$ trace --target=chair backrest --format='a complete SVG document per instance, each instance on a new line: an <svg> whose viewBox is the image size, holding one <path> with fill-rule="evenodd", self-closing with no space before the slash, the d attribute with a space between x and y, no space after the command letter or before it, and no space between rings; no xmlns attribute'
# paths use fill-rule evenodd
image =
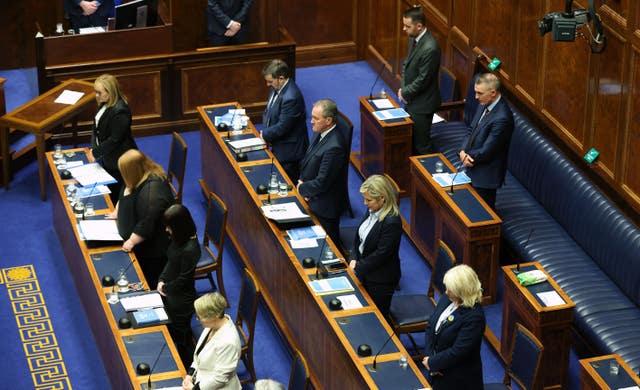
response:
<svg viewBox="0 0 640 390"><path fill-rule="evenodd" d="M239 332L250 352L252 350L255 326L260 295L260 288L255 277L249 270L245 268L239 301L238 309L236 317L236 324Z"/></svg>
<svg viewBox="0 0 640 390"><path fill-rule="evenodd" d="M436 262L432 272L428 293L428 296L432 299L434 299L434 289L441 295L444 294L445 288L443 281L445 273L454 266L456 262L454 254L448 246L442 240L438 240L438 252L436 258Z"/></svg>
<svg viewBox="0 0 640 390"><path fill-rule="evenodd" d="M208 192L207 211L203 241L204 246L210 250L214 247L216 254L212 253L212 257L218 261L219 261L222 256L222 252L225 236L228 211L224 202L213 192Z"/></svg>
<svg viewBox="0 0 640 390"><path fill-rule="evenodd" d="M439 84L441 99L442 103L455 101L459 98L458 94L457 83L457 79L455 75L448 69L442 66L439 71Z"/></svg>
<svg viewBox="0 0 640 390"><path fill-rule="evenodd" d="M310 380L309 370L308 365L305 358L300 352L296 350L294 356L291 373L289 381L288 390L304 390L308 389Z"/></svg>
<svg viewBox="0 0 640 390"><path fill-rule="evenodd" d="M170 185L177 203L181 203L182 197L184 177L186 165L187 149L187 145L181 136L177 133L173 131L170 150L169 162L167 172L168 181Z"/></svg>
<svg viewBox="0 0 640 390"><path fill-rule="evenodd" d="M515 326L510 357L506 370L504 381L505 384L510 385L509 378L513 379L522 389L533 389L538 388L538 383L539 377L538 373L544 348L540 341L527 329L518 322Z"/></svg>

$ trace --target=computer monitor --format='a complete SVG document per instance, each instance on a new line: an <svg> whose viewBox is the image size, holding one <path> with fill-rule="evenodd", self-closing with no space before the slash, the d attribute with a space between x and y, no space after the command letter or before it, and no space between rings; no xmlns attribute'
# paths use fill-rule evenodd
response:
<svg viewBox="0 0 640 390"><path fill-rule="evenodd" d="M119 5L115 7L115 30L123 29L144 27L151 26L155 26L157 22L157 0L137 0Z"/></svg>

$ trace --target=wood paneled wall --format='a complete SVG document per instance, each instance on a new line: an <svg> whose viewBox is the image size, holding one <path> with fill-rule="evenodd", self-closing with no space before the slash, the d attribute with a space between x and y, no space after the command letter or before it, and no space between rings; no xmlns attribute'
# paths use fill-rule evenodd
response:
<svg viewBox="0 0 640 390"><path fill-rule="evenodd" d="M637 222L640 218L640 84L640 2L628 0L596 0L596 8L604 23L608 44L603 54L592 54L584 39L578 38L572 43L551 41L551 33L541 37L536 22L546 13L565 10L565 0L438 0L426 1L418 1L425 9L429 26L442 48L442 65L452 70L458 79L462 94L466 89L478 54L488 58L498 57L502 62L499 72L507 93L520 109L533 116L546 134ZM400 26L402 12L415 2L392 0L366 0L370 19L366 42L359 42L366 48L364 55L375 68L382 60L390 72L384 75L386 81L396 87L401 73L401 61L406 52L407 39ZM582 158L593 146L601 153L595 164L587 164ZM587 0L574 1L573 8L587 8Z"/></svg>

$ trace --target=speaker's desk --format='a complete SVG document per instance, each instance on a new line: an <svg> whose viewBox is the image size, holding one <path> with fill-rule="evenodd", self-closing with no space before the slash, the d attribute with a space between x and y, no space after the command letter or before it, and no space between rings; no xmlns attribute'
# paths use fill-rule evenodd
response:
<svg viewBox="0 0 640 390"><path fill-rule="evenodd" d="M617 354L613 354L583 359L579 360L580 366L580 390L596 390L600 389L604 390L628 388L635 386L640 387L640 377L634 373L629 365ZM612 373L610 367L611 360L617 362L618 368L618 373Z"/></svg>
<svg viewBox="0 0 640 390"><path fill-rule="evenodd" d="M110 304L107 299L113 289L103 287L101 281L103 276L110 275L117 279L118 275L126 270L127 279L130 283L143 282L146 289L146 282L137 262L130 263L135 260L135 254L122 252L121 245L91 249L87 247L86 242L81 239L76 225L78 221L67 198L66 187L75 180L62 180L53 159L53 151L46 154L51 174L53 223L61 245L70 272L112 387L116 389L146 389L148 375L137 375L136 366L143 362L151 366L158 357L157 364L151 376L152 384L158 387L180 386L186 373L175 348L166 326L153 326L135 329L119 329L118 320L126 315L121 303ZM86 198L94 203L95 216L85 218L103 219L105 214L114 208L107 194ZM66 157L67 163L78 161L88 162L87 155L88 149L71 149Z"/></svg>
<svg viewBox="0 0 640 390"><path fill-rule="evenodd" d="M520 272L535 270L542 270L547 276L547 281L526 287L521 286L516 278L517 266L513 265L502 267L504 278L503 309L501 343L500 352L505 359L509 356L515 323L519 322L535 335L544 347L543 357L539 368L541 388L548 389L566 389L568 385L569 353L571 341L571 328L575 304L571 300L538 262L520 264ZM546 306L537 293L555 291L565 303L561 305Z"/></svg>
<svg viewBox="0 0 640 390"><path fill-rule="evenodd" d="M272 164L272 153L267 150L248 152L246 162L237 162L227 142L230 133L217 131L214 125L214 118L236 107L236 103L198 107L201 121L202 175L209 188L223 199L228 208L227 232L230 240L248 268L255 274L261 285L264 298L278 325L289 342L304 354L309 364L312 383L316 389L354 389L375 388L390 389L427 387L427 382L410 358L406 369L399 368L398 360L401 355L409 356L396 336L382 348L393 332L350 270L340 273L349 279L356 291L330 295L315 295L308 283L315 278L315 268L302 268L302 258L309 256L318 259L323 246L320 242L317 248L293 249L286 237L286 233L264 217L260 208L268 196L257 194L256 185L267 183L271 171L276 172L280 181L284 181L283 170L277 161ZM330 311L328 303L332 297L353 293L364 307L357 309ZM306 203L294 188L286 197L271 195L271 202L296 202L305 212L309 213ZM369 344L373 354L383 349L377 360L377 371L371 372L372 357L359 357L356 350L360 344ZM259 135L250 122L248 128L234 138L245 138ZM331 248L335 254L339 249L328 239L325 248Z"/></svg>
<svg viewBox="0 0 640 390"><path fill-rule="evenodd" d="M431 177L435 170L435 163L441 160L444 164L444 172L455 172L454 168L442 154L427 155L410 157L411 166L411 212L410 235L417 248L433 267L435 263L436 244L440 239L447 244L453 252L457 261L469 265L477 272L483 288L483 304L496 303L498 262L500 239L501 220L495 213L479 196L469 184L455 186L453 194L449 193L450 188L443 188Z"/></svg>
<svg viewBox="0 0 640 390"><path fill-rule="evenodd" d="M393 178L400 188L400 196L407 196L410 184L409 169L409 157L412 152L412 136L413 122L409 117L393 119L383 121L376 118L373 113L377 109L368 97L360 97L359 101L361 124L360 132L361 138L360 146L362 150L351 153L350 158L351 163L361 176L367 177L373 174L387 174ZM399 106L392 98L386 97L397 109ZM374 100L380 96L374 96Z"/></svg>
<svg viewBox="0 0 640 390"><path fill-rule="evenodd" d="M77 123L76 117L94 101L94 93L93 84L85 81L71 79L64 82L4 116L0 117L0 137L3 166L3 177L5 189L8 189L8 183L10 174L8 161L10 161L8 140L9 128L32 133L35 135L40 187L42 200L46 199L45 137L44 135L69 120L73 120L74 133ZM82 97L74 104L69 105L55 102L61 93L66 90L84 93Z"/></svg>

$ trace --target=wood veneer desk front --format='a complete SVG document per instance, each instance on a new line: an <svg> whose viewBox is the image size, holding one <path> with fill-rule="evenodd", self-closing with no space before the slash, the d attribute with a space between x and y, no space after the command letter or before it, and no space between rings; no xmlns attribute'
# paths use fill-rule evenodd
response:
<svg viewBox="0 0 640 390"><path fill-rule="evenodd" d="M580 366L580 390L613 390L631 387L635 386L640 387L640 377L634 373L630 366L617 354L611 354L579 360ZM617 375L610 372L610 361L617 361L619 366Z"/></svg>
<svg viewBox="0 0 640 390"><path fill-rule="evenodd" d="M500 240L501 219L493 211L468 184L455 187L453 195L448 193L449 188L442 188L432 177L436 161L443 161L446 172L455 172L454 168L442 154L427 155L410 157L411 165L411 214L410 235L417 248L434 268L435 262L436 245L439 239L446 243L454 253L457 261L469 265L477 272L483 288L483 304L495 303L497 295L497 276L499 264L498 260Z"/></svg>
<svg viewBox="0 0 640 390"><path fill-rule="evenodd" d="M151 367L158 356L158 362L151 376L152 384L158 387L180 386L186 372L166 326L153 326L135 329L119 329L118 320L126 315L120 303L110 304L107 300L108 294L113 291L111 287L104 288L101 283L102 277L107 274L117 279L117 275L127 269L126 275L129 282L146 282L133 254L125 253L120 249L122 245L90 249L81 238L76 227L77 221L67 197L65 187L75 180L62 180L52 158L53 152L48 152L47 157L51 174L53 223L65 256L66 261L110 381L111 387L115 389L146 389L148 375L137 375L136 366L143 361ZM114 208L107 194L88 197L94 204L96 215L88 218L103 219L105 214ZM89 149L72 149L64 152L73 152L74 156L67 156L67 161L79 161L88 162L87 155Z"/></svg>
<svg viewBox="0 0 640 390"><path fill-rule="evenodd" d="M69 120L72 120L74 130L77 124L77 116L94 102L94 94L93 83L79 80L69 79L22 106L0 118L0 127L2 146L3 176L5 189L8 189L9 171L9 150L8 139L9 127L34 134L36 139L36 148L42 201L46 199L45 139L45 135ZM65 89L85 93L75 104L71 105L54 102Z"/></svg>
<svg viewBox="0 0 640 390"><path fill-rule="evenodd" d="M378 120L373 114L377 109L373 106L368 97L360 97L359 102L361 122L361 152L352 152L350 156L350 162L363 177L367 177L373 174L387 174L393 178L400 188L400 196L407 196L410 183L409 170L409 157L412 153L412 137L413 121L409 118L402 118L385 121ZM400 107L393 98L387 97L394 107Z"/></svg>
<svg viewBox="0 0 640 390"><path fill-rule="evenodd" d="M575 305L538 262L520 264L520 272L535 270L541 270L547 275L548 281L527 287L520 286L516 276L516 265L502 267L504 278L503 309L502 330L500 352L504 359L508 358L511 347L511 342L516 321L520 323L535 335L544 346L543 358L539 369L541 389L566 389L568 385L569 351L571 342L571 328ZM566 303L562 305L546 307L538 297L536 293L555 290Z"/></svg>
<svg viewBox="0 0 640 390"><path fill-rule="evenodd" d="M201 119L202 175L210 189L221 197L228 207L227 231L229 238L247 266L258 278L266 303L289 343L301 351L309 363L313 386L318 389L421 388L429 385L410 358L408 369L400 369L397 361L401 355L409 356L397 337L392 336L393 332L350 270L343 273L355 287L355 292L338 294L355 294L364 306L358 309L330 311L327 303L334 295L315 295L307 283L314 278L315 268L308 269L302 268L302 259L307 256L319 257L322 246L301 250L292 248L286 238L286 233L264 217L260 208L268 195L258 195L255 189L258 184L265 184L270 176L272 153L267 150L247 152L248 161L238 163L226 142L229 136L228 132L218 133L213 124L214 116L226 113L229 108L236 108L237 102L198 107ZM389 342L378 357L378 371L370 372L373 357L359 357L356 352L359 344L367 343L374 355L390 337L394 342ZM309 213L307 205L294 188L287 197L271 196L272 202L294 201ZM279 176L279 180L290 182L278 162L274 161L273 171ZM238 139L259 135L250 122L248 127ZM328 239L327 247L338 253L338 248Z"/></svg>

